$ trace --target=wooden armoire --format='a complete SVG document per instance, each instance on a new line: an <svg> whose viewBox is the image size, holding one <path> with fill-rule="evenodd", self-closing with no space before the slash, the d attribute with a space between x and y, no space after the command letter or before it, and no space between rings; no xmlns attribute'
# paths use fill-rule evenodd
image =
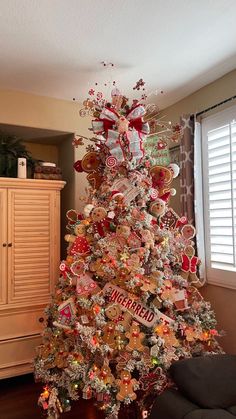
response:
<svg viewBox="0 0 236 419"><path fill-rule="evenodd" d="M7 377L23 374L32 371L33 367L32 361L35 355L35 348L40 342L40 335L44 321L44 310L54 290L55 283L58 277L58 270L60 258L60 191L64 186L66 182L60 181L25 179L0 178L0 379Z"/></svg>

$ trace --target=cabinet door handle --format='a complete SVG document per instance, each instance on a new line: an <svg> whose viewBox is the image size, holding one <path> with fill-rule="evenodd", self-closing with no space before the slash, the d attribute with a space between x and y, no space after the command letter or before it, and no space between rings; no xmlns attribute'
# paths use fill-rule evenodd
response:
<svg viewBox="0 0 236 419"><path fill-rule="evenodd" d="M41 317L37 320L41 323L43 323L44 319L45 318Z"/></svg>
<svg viewBox="0 0 236 419"><path fill-rule="evenodd" d="M10 243L9 242L8 247L12 247L12 243Z"/></svg>
<svg viewBox="0 0 236 419"><path fill-rule="evenodd" d="M3 243L2 246L5 247L7 246L7 243Z"/></svg>

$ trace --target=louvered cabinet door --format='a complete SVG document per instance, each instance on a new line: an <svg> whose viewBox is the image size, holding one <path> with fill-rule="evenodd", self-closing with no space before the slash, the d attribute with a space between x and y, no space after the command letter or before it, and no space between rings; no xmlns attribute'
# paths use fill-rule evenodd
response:
<svg viewBox="0 0 236 419"><path fill-rule="evenodd" d="M7 247L7 193L6 189L0 188L0 305L4 305L7 300L7 286L6 288L7 282L7 252L8 248Z"/></svg>
<svg viewBox="0 0 236 419"><path fill-rule="evenodd" d="M40 303L47 302L51 293L57 273L56 265L58 262L58 235L56 229L59 229L58 220L58 216L56 216L56 208L59 195L56 191L47 190L9 189L8 192L8 304L27 305L34 303Z"/></svg>

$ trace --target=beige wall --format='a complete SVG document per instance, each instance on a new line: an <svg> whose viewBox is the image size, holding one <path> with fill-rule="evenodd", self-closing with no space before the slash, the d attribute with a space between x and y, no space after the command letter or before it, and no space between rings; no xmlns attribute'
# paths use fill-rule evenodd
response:
<svg viewBox="0 0 236 419"><path fill-rule="evenodd" d="M180 115L187 114L193 114L199 112L236 94L236 69L226 75L202 88L178 102L162 111L162 115L166 115L166 120L170 120L173 122L179 122Z"/></svg>
<svg viewBox="0 0 236 419"><path fill-rule="evenodd" d="M215 311L218 324L218 329L219 331L223 330L226 334L222 339L221 337L219 341L226 352L236 354L236 331L235 327L236 311L236 291L234 290L212 285L206 285L201 291L203 296L206 300L211 302L212 307Z"/></svg>
<svg viewBox="0 0 236 419"><path fill-rule="evenodd" d="M45 144L39 144L34 142L30 142L24 141L23 143L28 151L32 154L32 156L34 159L47 161L55 163L58 165L58 147L55 145Z"/></svg>
<svg viewBox="0 0 236 419"><path fill-rule="evenodd" d="M41 96L40 96L18 91L4 90L0 90L0 123L28 126L39 128L69 132L74 132L78 131L87 135L88 121L84 118L80 118L78 113L79 107L78 103Z"/></svg>
<svg viewBox="0 0 236 419"><path fill-rule="evenodd" d="M166 120L170 120L173 122L179 122L180 115L196 113L224 100L236 94L236 69L212 83L204 87L180 101L162 111L162 114L165 115ZM235 329L236 307L236 291L212 285L208 285L202 289L203 296L211 302L214 309L215 310L219 325L219 329L225 329L226 335L221 341L224 348L227 352L236 353L236 333ZM177 190L177 195L172 203L174 209L179 213L180 209L179 202L177 198L179 195L179 184L176 182L175 186ZM220 107L216 110L219 111ZM230 105L236 101L230 103Z"/></svg>
<svg viewBox="0 0 236 419"><path fill-rule="evenodd" d="M76 133L87 136L89 133L88 129L91 125L90 118L80 118L79 113L80 106L77 102L62 100L46 97L36 95L18 91L6 90L2 89L0 92L0 123L4 124L8 124L60 131L71 133ZM68 151L63 154L63 169L68 173L72 168L74 161L82 157L85 153L85 146L76 148L73 156L70 149L69 151L70 144L68 144ZM52 146L42 146L31 143L28 148L32 152L35 157L40 157L46 153L47 157L51 160L59 159L58 151ZM85 176L80 174L74 173L75 180L74 191L75 189L73 206L81 209L82 205L78 198L79 195L84 194L84 190L87 184Z"/></svg>

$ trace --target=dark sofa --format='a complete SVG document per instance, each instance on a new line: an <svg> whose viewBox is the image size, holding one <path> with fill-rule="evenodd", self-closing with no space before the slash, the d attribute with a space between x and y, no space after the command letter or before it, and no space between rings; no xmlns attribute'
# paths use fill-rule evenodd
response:
<svg viewBox="0 0 236 419"><path fill-rule="evenodd" d="M210 355L210 356L191 358L175 362L170 369L170 374L178 389L168 389L158 396L155 401L149 419L235 419L236 415L236 355Z"/></svg>

